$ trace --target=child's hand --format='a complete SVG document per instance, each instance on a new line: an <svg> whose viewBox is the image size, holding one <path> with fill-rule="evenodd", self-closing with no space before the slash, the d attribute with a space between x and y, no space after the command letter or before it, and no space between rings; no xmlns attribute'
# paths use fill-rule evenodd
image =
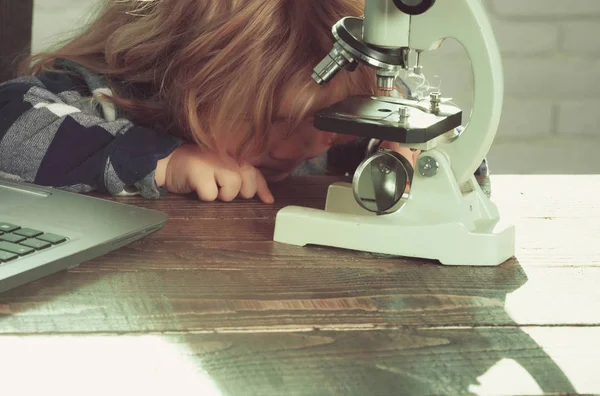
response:
<svg viewBox="0 0 600 396"><path fill-rule="evenodd" d="M227 202L234 200L238 196L245 199L250 199L256 195L265 203L273 203L274 199L261 172L254 167L248 164L240 166L232 159L225 159L215 154L204 151L196 145L190 144L184 144L178 148L168 157L158 162L156 173L156 181L159 187L165 187L170 193L183 194L195 192L201 201L213 201L217 199Z"/></svg>

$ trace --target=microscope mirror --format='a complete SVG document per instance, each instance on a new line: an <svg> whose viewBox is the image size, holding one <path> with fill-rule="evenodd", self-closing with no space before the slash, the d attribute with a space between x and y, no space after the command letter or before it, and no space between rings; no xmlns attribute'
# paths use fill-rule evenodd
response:
<svg viewBox="0 0 600 396"><path fill-rule="evenodd" d="M379 214L384 214L397 206L404 195L407 185L411 184L413 175L413 169L410 163L402 155L390 150L379 150L378 152L364 160L357 169L354 175L353 182L353 191L355 199L360 206L369 211Z"/></svg>

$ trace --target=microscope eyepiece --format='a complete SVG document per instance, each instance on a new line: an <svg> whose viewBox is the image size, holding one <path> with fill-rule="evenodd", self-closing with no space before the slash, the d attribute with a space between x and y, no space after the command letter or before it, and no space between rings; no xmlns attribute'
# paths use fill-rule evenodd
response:
<svg viewBox="0 0 600 396"><path fill-rule="evenodd" d="M336 43L330 53L314 68L314 73L311 75L314 81L321 85L328 82L341 70L347 66L355 63L354 59Z"/></svg>

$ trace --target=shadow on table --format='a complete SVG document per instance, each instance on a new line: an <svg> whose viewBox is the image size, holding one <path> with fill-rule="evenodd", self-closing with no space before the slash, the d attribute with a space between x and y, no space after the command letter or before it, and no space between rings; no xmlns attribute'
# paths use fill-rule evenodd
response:
<svg viewBox="0 0 600 396"><path fill-rule="evenodd" d="M197 358L199 367L211 378L222 394L236 396L265 395L397 395L472 394L500 392L510 383L515 393L560 392L574 393L573 385L551 357L527 334L512 321L503 309L506 296L526 283L527 277L519 264L514 261L495 268L439 268L433 273L448 277L448 288L432 292L427 285L441 285L428 277L428 271L413 271L415 288L433 293L439 297L438 304L429 302L418 308L425 324L428 312L454 309L451 303L444 307L445 299L468 299L472 304L459 313L448 312L448 318L469 317L464 326L402 326L408 302L399 297L379 309L385 317L387 328L346 331L315 331L303 333L286 333L187 335L184 341ZM459 275L462 280L480 286L472 289L479 292L468 295L460 289L453 289L452 282ZM499 310L487 313L481 307L483 301L490 301ZM467 323L491 323L480 327L469 327ZM401 304L405 305L402 310L395 309Z"/></svg>

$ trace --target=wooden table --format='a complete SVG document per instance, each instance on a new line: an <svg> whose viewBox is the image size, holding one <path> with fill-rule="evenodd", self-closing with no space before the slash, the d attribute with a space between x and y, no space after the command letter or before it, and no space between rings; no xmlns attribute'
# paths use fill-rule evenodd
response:
<svg viewBox="0 0 600 396"><path fill-rule="evenodd" d="M296 178L273 189L278 203L272 206L251 202L201 204L192 198L171 196L156 202L127 197L123 201L167 212L171 219L162 231L102 258L0 295L0 372L3 389L17 389L9 394L114 395L403 395L434 394L528 394L561 392L600 393L600 176L495 176L494 197L505 217L516 222L518 233L518 257L495 268L446 267L424 260L376 257L370 254L319 247L303 248L272 243L275 211L289 203L322 208L329 178Z"/></svg>

